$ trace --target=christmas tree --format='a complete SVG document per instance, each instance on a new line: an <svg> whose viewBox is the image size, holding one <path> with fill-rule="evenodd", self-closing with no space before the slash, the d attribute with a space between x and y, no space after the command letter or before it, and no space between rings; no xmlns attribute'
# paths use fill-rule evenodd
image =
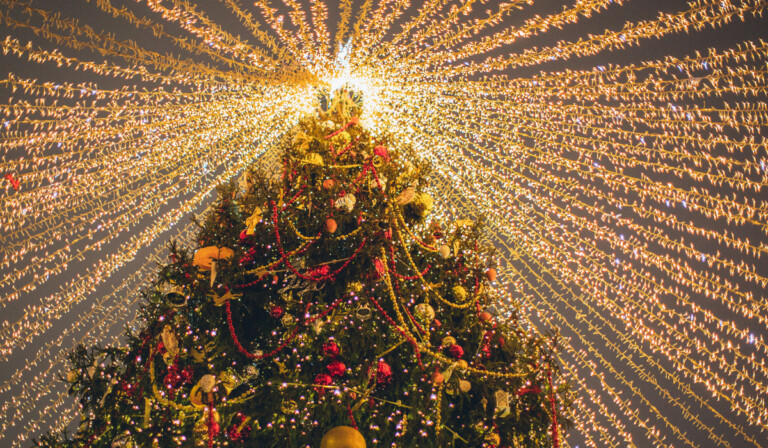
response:
<svg viewBox="0 0 768 448"><path fill-rule="evenodd" d="M219 186L219 199L199 226L198 247L191 250L171 244L168 264L160 268L156 281L145 292L144 329L127 335L126 348L79 347L71 356L70 392L79 398L83 416L76 435L47 435L35 443L42 446L92 447L207 446L352 448L370 446L433 447L458 446L557 446L565 420L558 410L568 406L567 386L557 386L554 337L537 336L520 328L515 313L497 313L498 309L514 309L514 304L495 304L496 271L492 251L478 242L483 224L478 219L441 222L432 215L433 199L427 192L429 167L391 136L372 136L360 123L361 104L352 94L338 91L328 109L302 120L286 133L279 148L279 170L251 169L241 181Z"/></svg>

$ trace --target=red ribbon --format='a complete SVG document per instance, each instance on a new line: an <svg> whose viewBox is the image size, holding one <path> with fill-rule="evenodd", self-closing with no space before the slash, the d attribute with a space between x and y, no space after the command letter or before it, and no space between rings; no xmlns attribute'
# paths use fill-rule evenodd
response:
<svg viewBox="0 0 768 448"><path fill-rule="evenodd" d="M16 191L18 191L20 187L20 181L14 178L13 174L9 173L4 175L4 178L8 179L11 184Z"/></svg>

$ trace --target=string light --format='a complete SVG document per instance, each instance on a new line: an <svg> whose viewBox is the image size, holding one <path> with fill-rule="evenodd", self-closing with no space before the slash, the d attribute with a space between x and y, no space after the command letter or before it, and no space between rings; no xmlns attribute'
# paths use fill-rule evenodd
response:
<svg viewBox="0 0 768 448"><path fill-rule="evenodd" d="M11 443L15 448L50 426L65 426L74 411L54 378L63 371L69 342L95 343L119 322L106 316L132 316L139 299L138 290L162 256L167 230L206 207L216 183L238 177L249 164L268 153L288 124L313 111L316 88L347 84L362 92L365 102L364 126L411 145L433 165L432 193L443 217L485 216L488 242L499 248L504 299L527 321L527 330L560 328L563 334L560 361L579 396L570 416L586 446L697 445L688 424L715 446L757 446L768 427L768 368L766 284L768 153L766 149L768 43L758 39L716 49L699 48L653 60L613 64L610 54L707 28L724 29L731 22L761 16L768 5L762 0L696 0L649 19L631 19L606 31L561 39L557 34L626 6L612 0L578 0L552 14L537 14L534 0L502 3L427 0L415 10L406 2L343 2L331 10L324 1L287 1L279 8L260 0L247 7L237 0L219 0L241 31L236 32L187 0L137 0L124 8L102 0L89 6L164 43L167 51L23 0L6 0L0 18L13 33L0 42L4 54L36 67L83 74L82 82L33 79L13 72L0 81L0 169L4 175L0 198L2 310L18 310L0 324L0 359L5 363L22 353L34 352L1 383L0 390L10 396L0 408L0 430L24 425ZM102 296L93 294L124 272L146 247L153 249L147 265ZM577 60L601 60L591 68L551 69ZM558 41L526 46L529 41L553 36ZM193 227L188 224L174 233L188 239Z"/></svg>

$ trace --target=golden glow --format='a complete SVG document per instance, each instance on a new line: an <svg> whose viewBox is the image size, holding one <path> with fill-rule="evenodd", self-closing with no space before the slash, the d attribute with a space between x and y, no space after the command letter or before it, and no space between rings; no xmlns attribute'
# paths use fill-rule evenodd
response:
<svg viewBox="0 0 768 448"><path fill-rule="evenodd" d="M0 176L8 173L21 182L18 191L2 176L0 187L0 310L15 310L0 322L0 359L5 362L23 352L27 360L1 380L0 390L10 398L0 405L0 430L24 426L18 438L0 444L20 446L52 424L63 425L74 414L54 376L65 368L64 355L75 342L94 343L121 326L139 301L138 289L164 255L163 245L172 235L188 239L193 229L186 217L205 209L216 183L232 179L267 151L298 118L314 110L317 87L348 84L364 95L363 125L414 146L433 166L432 194L444 218L485 215L489 242L498 247L505 300L519 305L531 328L561 328L563 370L580 394L571 416L587 446L698 446L690 428L706 436L712 446L760 446L768 429L767 303L768 201L768 133L768 43L763 35L727 47L701 48L624 64L613 58L704 30L725 30L742 20L759 20L768 5L760 0L699 0L670 7L670 11L575 35L574 28L629 7L616 0L575 0L555 12L538 14L536 1L374 2L282 2L223 0L212 3L237 23L237 32L212 18L212 12L184 0L94 1L89 8L137 31L132 36L22 0L5 0L0 18L11 34L0 42L7 59L39 70L38 80L20 70L0 80ZM148 263L137 272L130 262L137 257ZM142 33L164 45L142 45ZM340 59L337 52L349 41L349 52Z"/></svg>

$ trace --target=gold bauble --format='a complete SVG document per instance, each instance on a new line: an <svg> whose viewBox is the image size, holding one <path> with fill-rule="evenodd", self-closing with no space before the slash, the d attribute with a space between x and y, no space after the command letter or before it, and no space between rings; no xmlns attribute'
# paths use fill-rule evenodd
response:
<svg viewBox="0 0 768 448"><path fill-rule="evenodd" d="M452 289L453 295L457 300L462 301L466 299L468 294L465 288L459 285L460 286L454 286Z"/></svg>
<svg viewBox="0 0 768 448"><path fill-rule="evenodd" d="M439 250L439 253L442 258L446 259L450 257L451 255L451 248L447 245L442 245Z"/></svg>
<svg viewBox="0 0 768 448"><path fill-rule="evenodd" d="M365 448L366 444L365 440L360 432L352 427L344 426L339 426L331 429L324 435L320 443L320 448Z"/></svg>
<svg viewBox="0 0 768 448"><path fill-rule="evenodd" d="M429 194L425 193L417 193L415 196L414 205L416 209L418 214L423 217L429 214L433 207L434 203L433 199Z"/></svg>
<svg viewBox="0 0 768 448"><path fill-rule="evenodd" d="M414 310L415 314L418 320L422 321L431 322L435 317L435 310L429 304L423 303L415 305Z"/></svg>

